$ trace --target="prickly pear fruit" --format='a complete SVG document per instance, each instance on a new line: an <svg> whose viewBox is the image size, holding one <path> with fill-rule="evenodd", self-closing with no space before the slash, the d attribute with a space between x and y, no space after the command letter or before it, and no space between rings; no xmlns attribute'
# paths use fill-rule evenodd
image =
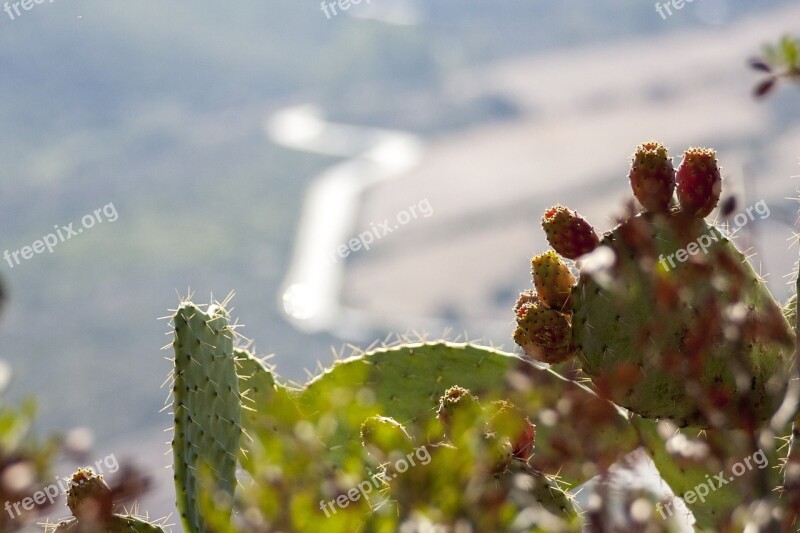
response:
<svg viewBox="0 0 800 533"><path fill-rule="evenodd" d="M571 291L577 281L569 268L554 251L549 251L533 258L531 264L532 275L539 299L551 309L562 310L567 307Z"/></svg>
<svg viewBox="0 0 800 533"><path fill-rule="evenodd" d="M361 430L361 434L362 444L366 447L375 449L385 455L387 455L394 451L404 452L411 448L411 438L402 424L390 417L380 416L376 415L368 418L362 423Z"/></svg>
<svg viewBox="0 0 800 533"><path fill-rule="evenodd" d="M599 238L593 227L579 215L560 205L556 205L545 212L542 221L543 228L552 247L563 257L574 260L594 250L599 242Z"/></svg>
<svg viewBox="0 0 800 533"><path fill-rule="evenodd" d="M533 359L550 364L556 364L567 360L576 354L572 342L572 328L566 316L558 311L547 308L539 304L524 304L520 309L517 315L517 325L513 337L516 344L520 346L526 354Z"/></svg>
<svg viewBox="0 0 800 533"><path fill-rule="evenodd" d="M471 428L474 421L480 414L482 409L476 397L471 394L469 390L458 386L454 386L447 389L439 400L439 406L437 412L437 417L446 429L446 433L451 439L465 431Z"/></svg>
<svg viewBox="0 0 800 533"><path fill-rule="evenodd" d="M638 146L633 156L629 178L635 197L648 211L668 211L675 188L675 171L667 150L662 144L655 142L647 142Z"/></svg>
<svg viewBox="0 0 800 533"><path fill-rule="evenodd" d="M716 206L719 200L721 192L721 176L714 150L703 148L689 148L684 154L676 175L678 200L684 213L700 218L704 218L709 215Z"/></svg>
<svg viewBox="0 0 800 533"><path fill-rule="evenodd" d="M534 451L535 433L535 427L521 410L506 400L499 400L492 403L488 408L490 412L488 424L490 431L509 440L512 450L512 454L515 459L527 462L532 456Z"/></svg>
<svg viewBox="0 0 800 533"><path fill-rule="evenodd" d="M515 316L519 316L523 311L523 306L526 304L539 304L540 302L538 296L534 290L529 289L520 293L520 294L513 308Z"/></svg>
<svg viewBox="0 0 800 533"><path fill-rule="evenodd" d="M101 475L97 475L90 469L80 469L73 474L67 494L67 504L75 518L100 522L104 522L111 518L113 511L112 492Z"/></svg>

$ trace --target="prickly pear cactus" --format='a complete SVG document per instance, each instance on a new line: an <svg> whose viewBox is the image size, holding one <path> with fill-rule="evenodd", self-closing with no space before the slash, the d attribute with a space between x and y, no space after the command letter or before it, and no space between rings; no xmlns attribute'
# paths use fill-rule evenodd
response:
<svg viewBox="0 0 800 533"><path fill-rule="evenodd" d="M172 390L175 429L173 441L174 471L178 510L186 531L202 532L211 530L203 517L201 500L214 498L217 510L231 507L234 491L237 484L235 472L240 449L241 423L241 400L234 347L234 333L224 304L210 306L205 310L189 302L182 302L172 318L175 332L174 349L175 354Z"/></svg>
<svg viewBox="0 0 800 533"><path fill-rule="evenodd" d="M482 531L578 531L583 525L600 530L610 524L621 530L671 531L675 525L673 503L643 491L621 498L612 488L610 467L641 446L649 454L667 482L693 512L699 530L734 531L795 523L794 502L800 502L797 445L793 440L781 495L772 494L782 477L766 465L781 463L775 437L786 434L796 416L800 385L791 363L796 340L787 318L796 317L796 306L781 310L745 258L720 228L703 220L714 210L721 194L721 174L713 150L689 149L676 172L664 146L651 141L637 148L628 178L643 210L630 209L615 228L601 236L578 214L560 205L547 210L541 223L554 250L535 256L530 264L534 288L523 291L514 309L517 325L513 336L526 358L471 344L416 342L352 353L302 386L282 383L264 361L237 344L223 303L203 309L184 301L174 316L176 361L174 378L176 492L187 531L413 531L436 528ZM597 475L600 480L594 501L584 515L567 491ZM765 515L761 509L786 510Z"/></svg>
<svg viewBox="0 0 800 533"><path fill-rule="evenodd" d="M594 230L579 216L560 205L546 212L542 223L553 249L577 261L580 276L571 293L569 309L554 307L546 301L522 303L517 314L518 328L513 336L529 356L545 362L561 361L574 353L601 395L643 417L673 419L678 426L750 428L771 416L783 398L794 341L792 330L763 282L733 243L719 229L703 220L718 203L722 182L713 150L689 149L676 173L664 147L654 141L641 145L634 155L630 178L637 200L654 210L630 214L597 241ZM677 183L679 206L671 199ZM532 296L529 292L520 299L529 302Z"/></svg>
<svg viewBox="0 0 800 533"><path fill-rule="evenodd" d="M174 315L176 363L173 390L176 415L176 488L188 531L261 531L265 530L318 531L323 519L325 531L351 531L364 527L379 531L395 531L403 522L442 524L471 523L480 530L505 530L532 509L540 509L539 520L558 530L573 530L581 520L565 490L601 472L638 444L638 437L620 410L581 385L513 355L480 346L448 343L414 343L353 354L301 387L281 384L267 365L244 348L235 347L227 313L219 304L205 311L185 301ZM224 462L207 470L230 490L234 485L223 467L230 467L233 453L246 474L233 507L238 525L234 528L225 504L201 495L209 479L192 473L203 468L181 468L182 461L210 464L216 457ZM440 400L449 388L466 387L481 399L474 416L464 417L457 436L443 429ZM415 467L371 486L369 497L355 498L351 488L386 468L388 458L411 460L419 453ZM237 416L244 431L235 448L219 444L239 433L236 425L225 422ZM458 479L475 488L471 499L456 496L462 485L451 480ZM437 496L421 490L422 486L439 487ZM199 439L216 430L214 443ZM216 426L206 427L204 421L220 417ZM483 512L495 505L499 514ZM423 451L431 456L421 464ZM194 425L196 436L187 436Z"/></svg>

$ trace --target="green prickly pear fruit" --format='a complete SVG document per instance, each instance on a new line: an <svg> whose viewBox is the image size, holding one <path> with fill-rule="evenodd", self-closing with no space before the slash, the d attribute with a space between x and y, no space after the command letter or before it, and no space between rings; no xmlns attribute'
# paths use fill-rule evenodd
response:
<svg viewBox="0 0 800 533"><path fill-rule="evenodd" d="M550 364L556 364L566 361L575 355L575 349L572 340L572 328L566 316L558 311L547 308L539 304L526 303L522 305L517 314L517 326L513 335L515 343L521 347L527 356L532 359Z"/></svg>
<svg viewBox="0 0 800 533"><path fill-rule="evenodd" d="M718 230L701 219L671 214L644 213L629 219L604 236L600 246L610 260L606 268L583 273L572 295L573 337L583 369L591 378L600 394L646 418L669 418L679 426L716 427L751 427L768 418L777 407L786 384L787 366L793 346L792 332L768 290L741 252Z"/></svg>
<svg viewBox="0 0 800 533"><path fill-rule="evenodd" d="M446 390L439 400L439 406L437 412L437 418L444 425L447 434L451 439L460 434L467 429L471 429L475 419L480 416L482 409L476 397L471 394L469 390L459 386L453 386Z"/></svg>
<svg viewBox="0 0 800 533"><path fill-rule="evenodd" d="M576 279L568 267L555 252L551 250L533 258L531 264L532 276L539 299L551 309L566 310L572 288L576 284Z"/></svg>
<svg viewBox="0 0 800 533"><path fill-rule="evenodd" d="M542 221L542 225L551 246L563 257L574 260L594 250L599 242L599 238L593 227L579 215L560 205L556 205L545 212Z"/></svg>
<svg viewBox="0 0 800 533"><path fill-rule="evenodd" d="M380 416L376 415L368 418L364 421L361 427L361 435L362 443L366 448L377 450L384 455L388 455L394 451L399 451L404 453L412 448L412 440L403 425L390 417Z"/></svg>
<svg viewBox="0 0 800 533"><path fill-rule="evenodd" d="M638 146L632 158L632 167L629 174L629 178L635 197L648 211L668 211L675 188L675 170L667 150L662 144L655 142L647 142Z"/></svg>
<svg viewBox="0 0 800 533"><path fill-rule="evenodd" d="M714 150L703 148L689 148L684 154L676 175L678 199L682 210L689 215L700 218L704 218L710 214L716 206L720 197L722 180L717 162L716 154Z"/></svg>

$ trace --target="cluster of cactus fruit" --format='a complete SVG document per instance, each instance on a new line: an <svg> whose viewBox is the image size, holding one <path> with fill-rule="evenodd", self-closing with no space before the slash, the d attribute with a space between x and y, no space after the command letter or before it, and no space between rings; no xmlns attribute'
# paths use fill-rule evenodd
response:
<svg viewBox="0 0 800 533"><path fill-rule="evenodd" d="M514 308L517 326L513 336L523 356L472 344L410 341L350 355L302 386L282 383L231 324L227 301L199 307L187 297L172 314L174 363L171 385L174 475L179 520L186 532L515 531L675 531L675 508L645 490L620 498L609 487L610 466L644 449L666 482L693 513L698 531L794 531L800 510L800 434L796 428L800 388L795 351L796 308L781 309L743 255L719 227L704 220L719 203L722 179L714 151L698 148L687 150L676 172L664 146L652 141L637 147L628 176L639 207L631 202L616 227L601 236L579 215L560 205L546 211L541 224L553 249L532 259L533 288L523 292ZM115 514L113 490L90 471L77 472L67 498L74 517L55 526L54 531L162 531L163 527L133 516ZM570 492L595 476L600 480L595 499L581 510ZM758 452L771 467L751 469L728 479L731 467ZM703 484L707 487L702 502L684 496ZM788 453L780 457L781 437L788 435Z"/></svg>
<svg viewBox="0 0 800 533"><path fill-rule="evenodd" d="M731 428L752 426L771 416L784 396L794 344L792 329L766 287L728 237L704 220L719 202L722 179L714 151L702 148L687 149L676 172L664 145L652 141L639 146L633 155L629 178L634 195L644 209L639 213L632 205L616 227L600 238L588 222L567 208L557 206L545 212L541 223L553 249L532 260L533 281L537 290L523 292L516 306L517 322L514 338L530 358L549 363L559 363L576 356L598 393L645 418L669 419L681 426ZM559 255L575 262L581 273L576 277Z"/></svg>

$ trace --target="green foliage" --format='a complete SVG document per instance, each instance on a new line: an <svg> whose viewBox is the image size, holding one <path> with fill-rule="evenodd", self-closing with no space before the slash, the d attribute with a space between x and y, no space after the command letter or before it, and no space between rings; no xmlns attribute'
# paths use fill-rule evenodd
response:
<svg viewBox="0 0 800 533"><path fill-rule="evenodd" d="M48 483L50 479L51 465L60 446L58 439L52 438L42 442L33 435L31 429L34 421L36 409L34 399L28 399L18 406L8 403L5 398L6 388L11 378L10 370L4 362L0 360L0 502L7 504L19 503ZM7 508L0 512L0 531L15 531L25 526L35 516L35 512L18 507L11 512ZM0 313L5 305L5 291L3 283L0 278Z"/></svg>
<svg viewBox="0 0 800 533"><path fill-rule="evenodd" d="M755 97L764 97L774 90L778 81L782 79L796 82L800 80L800 40L785 34L775 45L768 45L764 47L764 57L751 59L750 66L758 72L765 73L765 77L755 86L754 93Z"/></svg>
<svg viewBox="0 0 800 533"><path fill-rule="evenodd" d="M20 406L11 405L4 399L4 391L0 383L0 503L11 502L20 502L50 482L51 465L60 446L59 441L55 438L42 441L36 438L31 431L35 415L35 404L33 400L27 400ZM36 514L18 506L12 517L5 509L0 514L0 531L13 531L25 527ZM22 513L17 516L17 509ZM20 479L24 480L20 486Z"/></svg>
<svg viewBox="0 0 800 533"><path fill-rule="evenodd" d="M560 524L552 531L576 526L577 513L555 477L539 470L538 466L554 467L558 436L543 423L536 434L536 452L530 462L513 459L514 443L497 435L514 434L499 416L490 399L504 397L532 406L531 414L562 399L562 408L574 399L576 406L593 405L596 412L608 405L612 418L609 425L581 426L582 435L560 435L580 443L596 440L595 446L584 449L587 465L602 455L609 463L638 443L625 418L602 399L546 370L536 369L514 356L482 347L461 344L429 343L385 348L349 357L308 383L303 389L288 389L274 382L269 371L250 356L244 356L242 387L255 406L270 406L252 417L244 416L246 431L254 439L247 444L243 465L254 481L243 487L244 517L258 516L273 530L313 531L323 519L326 531L378 530L395 531L401 523L471 524L478 530L506 530L530 508L536 511L542 524ZM467 403L472 407L448 409L447 424L443 425L439 397L460 382L482 397ZM506 378L527 369L538 375L541 386L515 390ZM386 466L399 462L413 462L417 463L398 472ZM463 486L473 487L467 495L461 495ZM587 474L571 470L581 481ZM486 430L491 419L495 430ZM497 504L497 513L486 511Z"/></svg>

